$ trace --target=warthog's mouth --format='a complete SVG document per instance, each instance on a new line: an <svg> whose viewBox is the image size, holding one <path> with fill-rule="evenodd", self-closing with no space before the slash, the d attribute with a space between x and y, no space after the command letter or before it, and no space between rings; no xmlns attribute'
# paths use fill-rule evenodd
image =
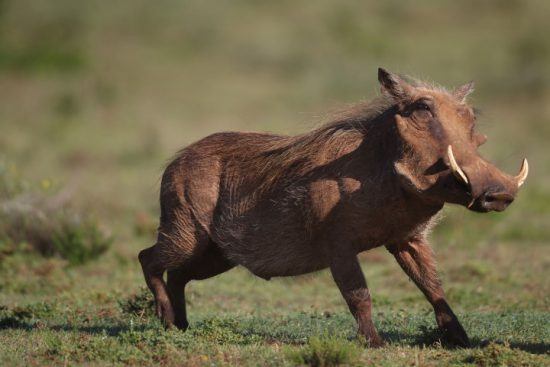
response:
<svg viewBox="0 0 550 367"><path fill-rule="evenodd" d="M479 197L473 200L472 201L468 208L473 211L485 213L491 211L503 211L514 201L515 197L507 193L501 192L486 192Z"/></svg>
<svg viewBox="0 0 550 367"><path fill-rule="evenodd" d="M466 205L468 209L478 212L500 211L504 210L514 201L516 189L512 189L513 193L508 192L501 186L496 184L482 189L480 194L475 197L471 181L463 169L458 164L454 156L452 146L448 145L447 156L451 171L457 180L464 189L469 198L469 203ZM529 167L527 159L524 159L521 166L520 171L517 176L510 178L518 190L524 183L528 175Z"/></svg>

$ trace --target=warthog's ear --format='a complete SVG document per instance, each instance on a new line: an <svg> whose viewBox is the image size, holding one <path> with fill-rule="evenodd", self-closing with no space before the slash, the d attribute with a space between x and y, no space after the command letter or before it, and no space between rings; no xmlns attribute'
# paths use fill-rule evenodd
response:
<svg viewBox="0 0 550 367"><path fill-rule="evenodd" d="M473 81L470 82L465 84L455 89L452 94L455 98L461 102L464 102L467 96L473 92L474 90L475 85Z"/></svg>
<svg viewBox="0 0 550 367"><path fill-rule="evenodd" d="M378 68L378 79L381 85L381 92L392 96L398 99L404 99L408 97L410 93L412 87L406 82L397 75L389 72L382 68Z"/></svg>

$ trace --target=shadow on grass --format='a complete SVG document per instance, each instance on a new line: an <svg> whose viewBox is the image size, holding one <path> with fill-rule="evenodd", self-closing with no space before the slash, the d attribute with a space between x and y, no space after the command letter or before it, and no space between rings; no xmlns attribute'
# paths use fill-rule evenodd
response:
<svg viewBox="0 0 550 367"><path fill-rule="evenodd" d="M421 333L416 333L410 334L393 331L389 332L380 331L380 335L391 344L395 344L411 346L433 347L437 346L441 346L446 349L457 349L458 347L448 343L444 340L441 332L437 329L431 329ZM512 341L508 344L511 349L518 349L533 354L538 354L542 355L550 353L550 344L542 342L528 343L530 342L516 342ZM471 345L468 349L483 349L492 343L505 345L505 344L502 340L494 339L482 339L474 337L470 339Z"/></svg>
<svg viewBox="0 0 550 367"><path fill-rule="evenodd" d="M37 330L46 330L84 333L94 335L105 335L115 337L126 332L133 331L142 332L151 329L156 329L156 327L149 325L139 325L131 326L127 324L104 325L78 326L66 324L51 325L45 326L36 323L19 322L1 325L0 326L0 330L5 330L9 329L14 330L22 330L30 332Z"/></svg>
<svg viewBox="0 0 550 367"><path fill-rule="evenodd" d="M550 344L541 342L536 343L516 342L510 342L508 346L512 349L517 349L533 354L550 354ZM499 344L505 344L501 341L497 340L479 340L481 341L476 341L475 346L480 348L484 348L492 342Z"/></svg>
<svg viewBox="0 0 550 367"><path fill-rule="evenodd" d="M74 325L66 324L46 325L24 322L5 322L0 324L0 330L10 329L15 330L24 330L30 332L34 330L46 330L84 333L94 335L105 335L111 337L117 337L122 334L130 331L143 332L150 330L156 330L160 333L165 332L158 325L150 324L141 324L133 325L126 323L114 323L110 325ZM445 342L440 331L435 328L421 328L416 332L409 333L397 331L388 331L380 330L380 334L389 344L409 346L433 347L440 346L446 349L456 349L456 347ZM256 336L265 342L270 344L275 342L285 344L301 345L305 340L295 340L291 337L270 332L245 328L236 328L230 325L223 326L235 334L240 334L244 337ZM538 354L542 355L550 353L550 344L542 342L524 342L510 341L508 345L511 349L516 349L533 354ZM470 349L483 349L492 343L499 344L504 344L503 340L493 339L483 339L472 337ZM190 327L190 332L200 332L204 323L200 322Z"/></svg>
<svg viewBox="0 0 550 367"><path fill-rule="evenodd" d="M119 325L104 326L106 325L86 326L58 325L53 325L49 327L50 330L59 331L65 331L69 332L72 331L94 335L105 335L113 337L119 336L120 334L131 331L142 332L153 328L152 326L146 325L141 325L131 326L124 324L117 324Z"/></svg>

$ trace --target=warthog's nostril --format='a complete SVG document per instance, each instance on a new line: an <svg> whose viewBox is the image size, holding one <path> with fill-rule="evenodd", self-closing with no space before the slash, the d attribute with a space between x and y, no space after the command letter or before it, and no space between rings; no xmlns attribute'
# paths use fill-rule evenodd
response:
<svg viewBox="0 0 550 367"><path fill-rule="evenodd" d="M507 193L501 192L485 192L480 199L481 206L485 209L488 210L502 211L513 202L514 196Z"/></svg>

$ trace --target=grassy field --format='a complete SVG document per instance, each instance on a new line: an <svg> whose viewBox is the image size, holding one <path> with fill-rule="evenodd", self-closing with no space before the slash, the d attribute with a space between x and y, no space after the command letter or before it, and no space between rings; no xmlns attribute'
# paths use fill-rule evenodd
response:
<svg viewBox="0 0 550 367"><path fill-rule="evenodd" d="M136 1L98 2L2 0L0 10L0 365L232 365L513 366L550 365L550 148L550 72L549 3L541 0L441 1L288 1L268 2ZM327 270L299 278L260 280L241 268L188 286L188 309L191 325L187 332L165 331L153 316L136 253L153 242L158 213L158 186L163 167L176 150L207 134L223 130L253 130L295 134L320 124L328 111L377 95L376 68L380 66L453 86L475 79L477 87L472 102L483 111L478 128L490 137L481 152L509 173L518 171L522 156L528 156L532 173L515 203L505 213L480 215L450 206L432 238L448 298L473 342L471 349L453 349L441 344L431 308L388 253L381 248L362 255L362 265L373 296L375 322L388 347L367 350L355 335L355 325Z"/></svg>

